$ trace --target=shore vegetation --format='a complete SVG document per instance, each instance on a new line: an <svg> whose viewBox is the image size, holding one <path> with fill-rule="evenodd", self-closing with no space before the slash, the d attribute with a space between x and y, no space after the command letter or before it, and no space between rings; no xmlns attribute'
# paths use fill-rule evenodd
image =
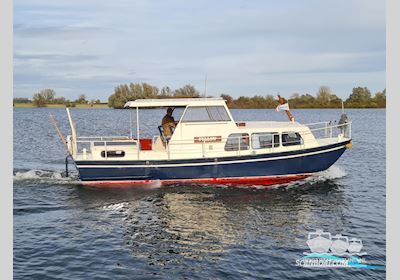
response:
<svg viewBox="0 0 400 280"><path fill-rule="evenodd" d="M169 87L165 86L160 89L153 85L146 83L132 83L116 86L114 91L108 98L108 102L102 102L98 99L88 100L85 94L80 94L76 100L69 100L63 97L56 97L56 92L52 89L44 89L34 94L32 99L26 98L14 98L13 103L14 107L25 108L40 107L59 108L66 107L89 108L107 108L107 107L119 109L123 107L126 102L138 99L186 98L194 98L204 96L192 85L188 84L180 88L173 90ZM345 108L386 108L386 89L377 92L373 95L367 87L354 87L348 97L349 98L343 99L334 94L328 86L321 86L315 94L315 96L308 93L294 93L288 98L283 100L289 103L290 109L311 108L340 108L343 101ZM272 109L278 106L277 96L269 94L258 94L251 96L240 96L235 98L228 94L222 92L219 96L226 100L228 108L247 109Z"/></svg>

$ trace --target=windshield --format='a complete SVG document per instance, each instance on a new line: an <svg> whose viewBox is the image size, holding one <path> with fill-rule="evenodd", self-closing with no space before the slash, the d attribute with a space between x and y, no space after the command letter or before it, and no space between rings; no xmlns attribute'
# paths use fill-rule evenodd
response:
<svg viewBox="0 0 400 280"><path fill-rule="evenodd" d="M192 106L187 108L186 112L182 120L182 122L213 122L230 121L230 118L224 106Z"/></svg>

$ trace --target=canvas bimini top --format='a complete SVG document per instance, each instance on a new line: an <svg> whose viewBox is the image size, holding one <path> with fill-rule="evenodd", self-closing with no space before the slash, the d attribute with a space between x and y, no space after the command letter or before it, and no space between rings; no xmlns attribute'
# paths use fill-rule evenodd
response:
<svg viewBox="0 0 400 280"><path fill-rule="evenodd" d="M128 101L124 106L124 108L140 108L147 107L145 108L154 107L175 107L198 106L221 106L225 105L225 100L221 98L173 98L169 99L138 99L134 101Z"/></svg>

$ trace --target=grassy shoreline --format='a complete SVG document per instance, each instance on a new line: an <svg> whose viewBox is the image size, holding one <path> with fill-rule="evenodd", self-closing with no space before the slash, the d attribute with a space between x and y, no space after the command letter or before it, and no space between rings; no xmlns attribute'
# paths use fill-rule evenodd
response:
<svg viewBox="0 0 400 280"><path fill-rule="evenodd" d="M47 104L46 107L38 107L36 106L32 103L14 103L14 108L66 108L66 105L64 104ZM94 105L88 104L76 104L75 107L69 107L72 108L98 108L109 108L108 105L109 104L92 104Z"/></svg>

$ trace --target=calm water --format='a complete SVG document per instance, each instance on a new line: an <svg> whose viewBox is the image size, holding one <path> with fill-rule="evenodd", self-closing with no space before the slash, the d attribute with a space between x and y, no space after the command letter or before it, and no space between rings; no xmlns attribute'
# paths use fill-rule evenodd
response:
<svg viewBox="0 0 400 280"><path fill-rule="evenodd" d="M354 147L346 152L338 162L327 171L305 181L269 188L240 188L193 185L178 185L153 189L105 190L82 187L77 184L77 174L71 164L72 178L64 178L64 154L62 146L48 120L48 113L54 114L65 134L69 133L65 109L14 109L14 279L186 279L252 279L257 278L280 279L338 279L343 277L385 279L385 269L371 270L351 268L301 268L294 265L307 249L306 241L308 232L320 228L333 234L340 233L362 239L367 262L385 266L385 110L347 110L353 122ZM77 125L78 135L129 135L129 113L125 110L97 109L74 109L72 113ZM292 110L296 120L304 123L340 119L340 110ZM285 114L269 110L232 110L236 120L286 120ZM164 114L162 109L141 112L143 134L149 136L156 135L156 126Z"/></svg>

